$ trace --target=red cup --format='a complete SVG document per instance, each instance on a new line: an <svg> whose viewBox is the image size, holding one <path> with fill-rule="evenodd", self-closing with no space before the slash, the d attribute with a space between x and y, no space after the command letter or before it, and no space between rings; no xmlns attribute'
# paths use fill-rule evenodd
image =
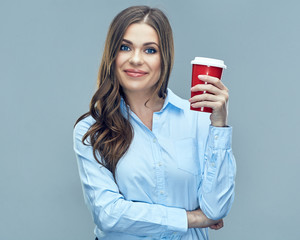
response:
<svg viewBox="0 0 300 240"><path fill-rule="evenodd" d="M226 65L225 65L223 60L214 59L210 58L199 57L195 57L195 58L192 62L191 60L192 68L192 87L199 84L206 84L206 82L201 81L198 77L198 75L207 75L221 79L223 69L226 69ZM212 113L212 108L205 107L197 108L193 108L191 105L190 109L196 111L204 112L208 113ZM200 91L196 92L191 92L191 97L201 94L205 93L207 91Z"/></svg>

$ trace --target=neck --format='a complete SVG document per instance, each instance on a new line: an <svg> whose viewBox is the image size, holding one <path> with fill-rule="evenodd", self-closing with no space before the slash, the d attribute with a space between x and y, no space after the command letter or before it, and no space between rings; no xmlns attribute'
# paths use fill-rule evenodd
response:
<svg viewBox="0 0 300 240"><path fill-rule="evenodd" d="M125 93L126 97L126 101L128 105L129 104L131 111L133 111L147 127L151 130L152 130L152 123L153 113L156 112L160 111L162 108L164 103L164 99L163 98L159 98L158 95L151 96L153 95L151 94L131 93L132 94Z"/></svg>
<svg viewBox="0 0 300 240"><path fill-rule="evenodd" d="M154 112L160 111L163 106L164 102L164 98L159 98L157 94L153 95L153 93L148 93L148 94L144 92L142 93L138 92L136 93L130 92L132 93L125 93L127 103L128 103L132 111L136 113L140 112L144 112L146 110Z"/></svg>

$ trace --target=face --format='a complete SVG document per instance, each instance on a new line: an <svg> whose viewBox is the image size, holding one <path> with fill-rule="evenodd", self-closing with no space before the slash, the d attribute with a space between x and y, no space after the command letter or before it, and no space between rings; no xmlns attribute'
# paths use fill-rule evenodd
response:
<svg viewBox="0 0 300 240"><path fill-rule="evenodd" d="M144 23L136 23L130 25L127 29L124 35L123 40L116 59L116 71L117 77L126 95L134 93L141 93L147 96L151 96L160 77L161 69L161 59L159 49L159 40L156 31L150 26Z"/></svg>

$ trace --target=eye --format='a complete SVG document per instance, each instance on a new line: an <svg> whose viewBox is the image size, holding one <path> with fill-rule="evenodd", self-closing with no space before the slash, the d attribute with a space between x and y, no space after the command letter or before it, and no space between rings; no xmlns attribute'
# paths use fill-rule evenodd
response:
<svg viewBox="0 0 300 240"><path fill-rule="evenodd" d="M157 50L153 48L149 48L144 51L148 54L154 54L158 51Z"/></svg>
<svg viewBox="0 0 300 240"><path fill-rule="evenodd" d="M124 45L121 45L120 50L123 51L130 51L130 48L126 45L122 44Z"/></svg>

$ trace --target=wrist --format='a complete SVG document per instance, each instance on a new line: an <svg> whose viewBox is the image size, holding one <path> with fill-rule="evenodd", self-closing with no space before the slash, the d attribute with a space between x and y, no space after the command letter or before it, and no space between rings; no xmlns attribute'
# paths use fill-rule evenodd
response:
<svg viewBox="0 0 300 240"><path fill-rule="evenodd" d="M195 222L195 217L193 213L191 212L193 211L186 211L187 215L188 228L194 228Z"/></svg>
<svg viewBox="0 0 300 240"><path fill-rule="evenodd" d="M207 218L205 214L199 209L198 210L190 211L185 211L187 212L188 228L205 228L217 223L220 220L214 220Z"/></svg>
<svg viewBox="0 0 300 240"><path fill-rule="evenodd" d="M212 126L217 127L228 127L227 122L223 121L217 122L213 122L212 120L211 124Z"/></svg>
<svg viewBox="0 0 300 240"><path fill-rule="evenodd" d="M192 211L187 211L188 224L188 228L201 228L206 227L206 226L208 222L205 220L208 220L205 216L200 209Z"/></svg>

